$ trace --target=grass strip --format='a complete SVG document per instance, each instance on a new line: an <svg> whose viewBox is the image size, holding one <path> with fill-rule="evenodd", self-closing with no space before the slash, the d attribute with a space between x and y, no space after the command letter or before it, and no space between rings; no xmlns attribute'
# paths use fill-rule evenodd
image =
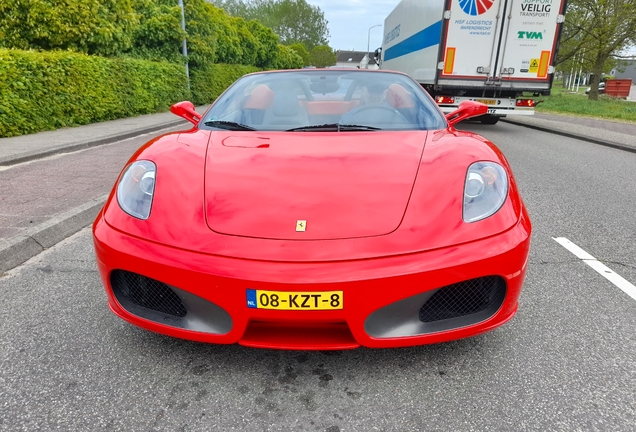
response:
<svg viewBox="0 0 636 432"><path fill-rule="evenodd" d="M551 95L537 98L537 100L543 100L545 101L537 106L536 112L547 113L553 113L586 117L590 117L636 123L636 102L619 99L604 95L599 95L599 100L595 101L589 100L588 96L584 94L585 88L581 88L579 93L571 93L569 90L558 87L553 87Z"/></svg>

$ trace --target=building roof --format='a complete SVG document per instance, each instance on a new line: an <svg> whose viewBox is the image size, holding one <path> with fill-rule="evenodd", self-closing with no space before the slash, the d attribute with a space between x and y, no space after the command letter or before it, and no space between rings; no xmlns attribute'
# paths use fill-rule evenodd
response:
<svg viewBox="0 0 636 432"><path fill-rule="evenodd" d="M355 51L337 51L337 62L340 63L342 62L345 63L359 64L367 54L367 52Z"/></svg>

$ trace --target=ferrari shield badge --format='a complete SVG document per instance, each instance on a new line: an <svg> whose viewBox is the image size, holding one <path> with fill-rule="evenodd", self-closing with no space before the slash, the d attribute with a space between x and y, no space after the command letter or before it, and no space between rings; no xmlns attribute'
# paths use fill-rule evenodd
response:
<svg viewBox="0 0 636 432"><path fill-rule="evenodd" d="M305 232L306 230L306 220L297 220L296 227L296 231L299 232Z"/></svg>

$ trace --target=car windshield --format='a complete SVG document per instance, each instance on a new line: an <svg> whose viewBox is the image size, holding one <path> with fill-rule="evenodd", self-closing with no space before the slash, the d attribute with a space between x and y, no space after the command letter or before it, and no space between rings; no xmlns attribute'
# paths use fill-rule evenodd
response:
<svg viewBox="0 0 636 432"><path fill-rule="evenodd" d="M338 70L300 70L290 71L261 73L244 76L231 86L213 105L202 121L203 127L241 131L364 131L387 130L423 130L440 129L446 127L446 120L434 103L421 87L407 76L389 72Z"/></svg>

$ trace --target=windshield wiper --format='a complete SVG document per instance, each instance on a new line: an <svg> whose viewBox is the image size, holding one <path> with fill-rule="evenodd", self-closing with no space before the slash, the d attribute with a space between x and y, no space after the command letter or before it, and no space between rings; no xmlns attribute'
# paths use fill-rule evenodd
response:
<svg viewBox="0 0 636 432"><path fill-rule="evenodd" d="M371 126L361 125L341 124L339 127L341 132L342 131L371 131L382 130L382 128L375 127Z"/></svg>
<svg viewBox="0 0 636 432"><path fill-rule="evenodd" d="M313 131L321 129L331 131L370 131L381 130L381 128L374 127L370 126L358 125L342 125L338 123L329 123L331 124L314 125L310 125L298 127L286 130L287 132L298 131Z"/></svg>
<svg viewBox="0 0 636 432"><path fill-rule="evenodd" d="M211 121L207 121L204 123L206 126L229 130L234 131L254 131L257 130L249 126L234 122L217 120L213 120Z"/></svg>

